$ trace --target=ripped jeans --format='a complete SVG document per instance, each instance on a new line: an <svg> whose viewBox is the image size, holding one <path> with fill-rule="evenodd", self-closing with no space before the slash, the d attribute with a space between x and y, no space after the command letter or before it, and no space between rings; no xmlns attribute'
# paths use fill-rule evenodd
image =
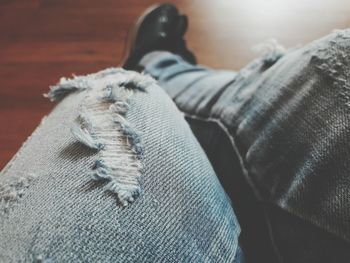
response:
<svg viewBox="0 0 350 263"><path fill-rule="evenodd" d="M47 95L51 100L61 100L55 109L46 117L10 163L5 167L0 177L0 262L220 262L241 262L242 253L238 245L240 229L230 202L204 152L192 133L184 118L169 97L151 77L134 72L113 68L90 75L61 80Z"/></svg>
<svg viewBox="0 0 350 263"><path fill-rule="evenodd" d="M350 177L350 98L349 73L350 31L339 31L304 47L284 52L279 48L256 60L238 72L213 70L202 66L189 65L178 56L165 52L154 52L145 56L141 62L145 72L158 80L158 84L147 76L118 69L111 69L69 80L64 79L47 94L51 100L61 100L51 114L47 116L0 175L0 262L309 262L347 262L350 257Z"/></svg>

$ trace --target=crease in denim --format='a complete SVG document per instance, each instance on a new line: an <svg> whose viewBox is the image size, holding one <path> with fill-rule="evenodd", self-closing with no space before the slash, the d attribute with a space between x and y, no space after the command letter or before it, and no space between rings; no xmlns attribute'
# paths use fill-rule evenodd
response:
<svg viewBox="0 0 350 263"><path fill-rule="evenodd" d="M189 83L184 86L185 87L180 90L179 90L177 94L173 95L172 99L174 100L172 101L175 101L183 94L187 91L189 87L190 87L195 83L209 76L210 76L210 72L208 72L204 74L199 76L200 77L197 77Z"/></svg>

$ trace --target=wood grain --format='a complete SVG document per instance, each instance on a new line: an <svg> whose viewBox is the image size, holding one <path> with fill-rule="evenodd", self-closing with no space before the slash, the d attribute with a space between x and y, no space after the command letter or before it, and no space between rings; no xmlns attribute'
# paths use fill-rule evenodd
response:
<svg viewBox="0 0 350 263"><path fill-rule="evenodd" d="M40 95L48 90L48 86L57 82L60 77L93 72L111 66L118 66L124 50L125 39L128 29L143 10L157 1L147 0L0 0L0 169L6 164L38 124L41 118L55 106L46 100ZM251 50L253 46L268 39L274 38L287 47L292 47L309 42L326 34L336 28L347 28L350 24L350 2L346 0L325 0L321 1L311 0L271 0L267 1L255 0L178 0L173 2L190 17L190 27L186 37L189 46L195 51L200 63L216 68L239 69L257 55Z"/></svg>

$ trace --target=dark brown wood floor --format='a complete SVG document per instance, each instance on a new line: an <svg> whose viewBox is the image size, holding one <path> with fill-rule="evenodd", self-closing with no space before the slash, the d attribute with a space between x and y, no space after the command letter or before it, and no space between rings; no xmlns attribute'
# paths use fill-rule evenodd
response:
<svg viewBox="0 0 350 263"><path fill-rule="evenodd" d="M42 117L52 109L53 105L43 98L41 94L48 90L48 86L57 82L60 77L92 72L111 66L118 66L124 49L124 42L128 29L139 14L147 7L157 1L150 0L0 0L0 169L6 164L37 125ZM179 0L174 2L190 17L190 27L187 36L189 46L196 52L200 63L217 68L239 69L256 56L251 47L269 38L277 38L281 44L290 47L306 43L324 35L336 28L345 28L350 26L350 0L344 0L224 0Z"/></svg>

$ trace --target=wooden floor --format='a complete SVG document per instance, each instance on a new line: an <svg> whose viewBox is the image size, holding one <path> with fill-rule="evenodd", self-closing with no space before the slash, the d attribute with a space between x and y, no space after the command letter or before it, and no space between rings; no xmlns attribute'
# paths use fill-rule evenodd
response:
<svg viewBox="0 0 350 263"><path fill-rule="evenodd" d="M57 82L60 77L92 72L111 66L118 66L124 49L124 42L128 29L139 14L147 7L157 1L150 0L0 0L0 169L6 164L37 125L42 117L52 109L53 105L43 98L42 94L48 90L48 86ZM190 26L187 36L188 43L198 56L200 63L217 68L239 69L256 56L251 47L268 39L274 38L287 47L292 47L309 42L326 34L336 28L345 28L350 26L350 0L344 0L224 0L180 0L174 1L184 13L189 14Z"/></svg>

